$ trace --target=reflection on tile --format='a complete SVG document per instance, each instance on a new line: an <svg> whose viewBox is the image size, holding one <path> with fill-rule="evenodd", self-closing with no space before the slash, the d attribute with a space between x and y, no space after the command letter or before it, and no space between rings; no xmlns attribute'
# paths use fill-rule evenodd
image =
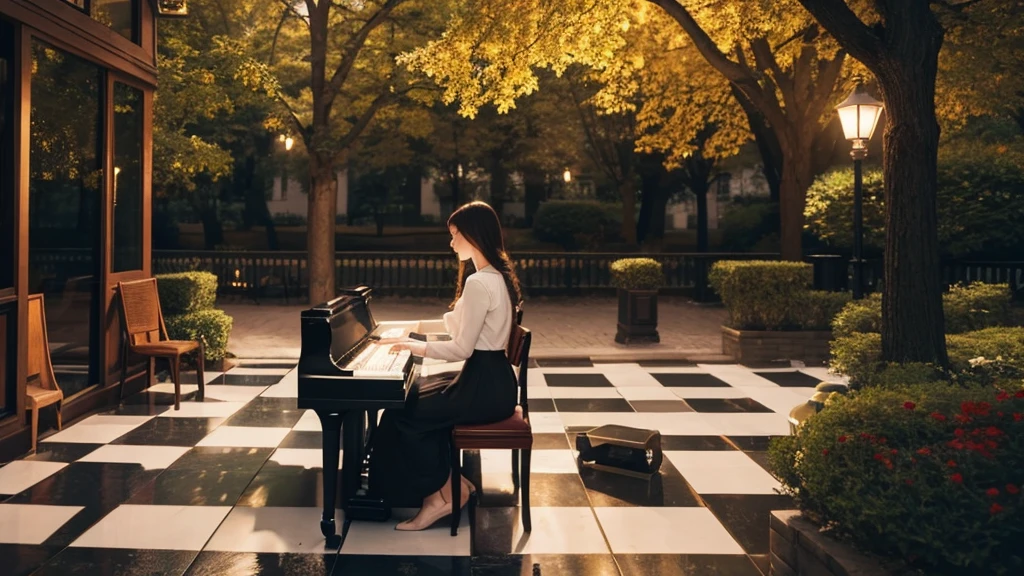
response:
<svg viewBox="0 0 1024 576"><path fill-rule="evenodd" d="M781 371L779 372L767 371L754 372L759 376L769 380L782 387L816 387L821 381L820 379L799 371Z"/></svg>
<svg viewBox="0 0 1024 576"><path fill-rule="evenodd" d="M12 497L8 503L22 503L87 506L103 510L110 510L124 501L159 474L159 470L144 470L139 464L123 464L75 462L66 466L63 470L39 482L28 489Z"/></svg>
<svg viewBox="0 0 1024 576"><path fill-rule="evenodd" d="M520 510L516 508L482 508L477 509L474 543L475 553L480 555L517 554L608 554L608 548L591 508L587 507L535 507L531 509L532 533L523 533Z"/></svg>
<svg viewBox="0 0 1024 576"><path fill-rule="evenodd" d="M697 373L657 373L652 375L664 386L671 387L729 387L729 384L709 374Z"/></svg>
<svg viewBox="0 0 1024 576"><path fill-rule="evenodd" d="M264 390L259 387L253 386L239 386L211 385L206 387L205 394L205 398L227 402L247 402L258 396Z"/></svg>
<svg viewBox="0 0 1024 576"><path fill-rule="evenodd" d="M196 470L208 472L248 472L254 475L263 465L273 452L273 448L242 448L220 447L198 447L192 449L172 464L167 470Z"/></svg>
<svg viewBox="0 0 1024 576"><path fill-rule="evenodd" d="M324 483L322 468L277 467L267 466L251 479L237 500L237 506L252 507L295 508L319 508L323 506ZM335 497L341 498L341 483L339 478Z"/></svg>
<svg viewBox="0 0 1024 576"><path fill-rule="evenodd" d="M325 539L319 529L321 509L310 507L306 508L236 507L228 515L205 547L207 551L283 553L291 552L300 553L321 553L325 551ZM342 513L338 509L335 521L339 527L342 522Z"/></svg>
<svg viewBox="0 0 1024 576"><path fill-rule="evenodd" d="M773 413L772 410L754 400L747 398L715 399L708 398L698 399L686 399L686 403L697 412L706 413Z"/></svg>
<svg viewBox="0 0 1024 576"><path fill-rule="evenodd" d="M299 449L309 449L322 450L322 444L323 436L320 431L297 431L293 429L280 444L280 448Z"/></svg>
<svg viewBox="0 0 1024 576"><path fill-rule="evenodd" d="M154 480L136 492L127 502L131 504L146 505L190 506L233 506L254 477L250 472L211 471L195 470L166 470Z"/></svg>
<svg viewBox="0 0 1024 576"><path fill-rule="evenodd" d="M34 461L14 461L0 468L0 494L16 494L25 490L65 468L68 464L60 462Z"/></svg>
<svg viewBox="0 0 1024 576"><path fill-rule="evenodd" d="M771 511L791 509L795 506L791 497L776 494L768 495L706 494L704 499L708 507L748 554L767 554L769 550L769 539L770 531L765 528L769 523Z"/></svg>
<svg viewBox="0 0 1024 576"><path fill-rule="evenodd" d="M30 461L61 462L69 463L75 461L104 445L102 444L64 443L43 443L39 442L35 453L25 457L24 460Z"/></svg>
<svg viewBox="0 0 1024 576"><path fill-rule="evenodd" d="M693 411L686 403L681 400L678 399L674 400L631 400L630 404L636 412L689 412Z"/></svg>
<svg viewBox="0 0 1024 576"><path fill-rule="evenodd" d="M685 451L708 450L736 450L724 437L718 436L688 436L662 435L661 442L663 451L683 450Z"/></svg>
<svg viewBox="0 0 1024 576"><path fill-rule="evenodd" d="M578 474L551 474L531 473L530 482L530 499L532 507L558 506L571 507L588 507L589 503L585 489ZM519 504L519 494L513 493L511 474L489 474L483 478L478 497L481 506L513 506Z"/></svg>
<svg viewBox="0 0 1024 576"><path fill-rule="evenodd" d="M129 505L125 504L116 508L72 543L71 547L94 548L113 548L167 550L201 550L208 539L230 510L230 506L175 506Z"/></svg>
<svg viewBox="0 0 1024 576"><path fill-rule="evenodd" d="M661 508L629 507L606 507L594 509L613 552L617 554L743 554L742 548L738 545L710 511L702 507Z"/></svg>
<svg viewBox="0 0 1024 576"><path fill-rule="evenodd" d="M471 572L471 564L475 559L465 556L444 556L364 555L342 554L337 557L335 574L352 575L392 574L397 575L438 576L451 576L490 575L490 572Z"/></svg>
<svg viewBox="0 0 1024 576"><path fill-rule="evenodd" d="M192 447L223 422L224 418L155 418L115 440L110 444L153 445Z"/></svg>
<svg viewBox="0 0 1024 576"><path fill-rule="evenodd" d="M186 570L196 555L195 551L118 549L100 548L66 548L34 574L38 576L63 576L70 575L93 576L127 576L136 574L157 575L180 575Z"/></svg>
<svg viewBox="0 0 1024 576"><path fill-rule="evenodd" d="M217 380L215 384L253 386L260 386L264 387L276 384L281 381L283 375L249 374L235 374L233 369Z"/></svg>
<svg viewBox="0 0 1024 576"><path fill-rule="evenodd" d="M304 411L294 408L294 399L261 398L260 400L283 400L290 401L293 406L292 410L270 409L262 409L258 407L253 407L252 403L236 413L223 424L227 426L241 426L286 428L291 429L303 415Z"/></svg>
<svg viewBox="0 0 1024 576"><path fill-rule="evenodd" d="M290 428L230 426L220 426L195 445L201 447L269 447L276 448L289 432Z"/></svg>
<svg viewBox="0 0 1024 576"><path fill-rule="evenodd" d="M185 446L143 446L121 445L105 445L78 460L82 462L133 463L141 465L146 470L162 469L167 467L189 450Z"/></svg>
<svg viewBox="0 0 1024 576"><path fill-rule="evenodd" d="M665 455L693 488L700 494L776 494L776 490L781 488L779 482L749 458L745 453L738 451L667 451Z"/></svg>
<svg viewBox="0 0 1024 576"><path fill-rule="evenodd" d="M611 387L613 386L603 374L590 374L552 373L545 373L544 377L549 387L565 386L584 387Z"/></svg>
<svg viewBox="0 0 1024 576"><path fill-rule="evenodd" d="M616 554L615 558L621 570L622 576L647 576L655 574L662 576L683 576L713 574L728 576L761 576L762 573L746 555L736 554L696 554Z"/></svg>
<svg viewBox="0 0 1024 576"><path fill-rule="evenodd" d="M337 558L336 554L251 553L212 552L204 551L197 556L185 575L192 576L330 576Z"/></svg>
<svg viewBox="0 0 1024 576"><path fill-rule="evenodd" d="M630 413L634 411L629 402L622 398L585 399L571 398L565 399L559 398L554 400L555 406L559 412L588 412L593 413L616 412L623 412Z"/></svg>
<svg viewBox="0 0 1024 576"><path fill-rule="evenodd" d="M60 551L64 547L59 545L32 545L0 544L0 564L5 568L4 576L27 576Z"/></svg>
<svg viewBox="0 0 1024 576"><path fill-rule="evenodd" d="M352 522L340 552L341 556L350 555L389 555L394 554L414 556L470 556L470 533L467 507L462 509L461 528L457 536L452 537L449 530L450 520L446 518L439 521L432 527L419 532L401 532L394 529L396 524L416 515L417 509L399 508L393 509L391 519L385 522Z"/></svg>
<svg viewBox="0 0 1024 576"><path fill-rule="evenodd" d="M79 506L60 506L25 504L0 504L0 543L7 544L17 544L38 545L43 543L56 531L85 507Z"/></svg>
<svg viewBox="0 0 1024 576"><path fill-rule="evenodd" d="M252 368L267 370L277 370L285 372L289 371L295 368L297 364L297 360L284 358L280 359L262 359L244 360L239 362L233 370Z"/></svg>
<svg viewBox="0 0 1024 576"><path fill-rule="evenodd" d="M701 506L697 496L681 475L668 460L662 462L661 472L648 479L632 477L627 475L609 471L590 468L584 468L580 474L593 507L633 506L678 507Z"/></svg>

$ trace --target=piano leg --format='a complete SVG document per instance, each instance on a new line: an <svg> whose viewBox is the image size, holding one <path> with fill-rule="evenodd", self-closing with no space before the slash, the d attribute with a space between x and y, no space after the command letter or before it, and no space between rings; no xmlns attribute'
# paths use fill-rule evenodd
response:
<svg viewBox="0 0 1024 576"><path fill-rule="evenodd" d="M341 537L336 533L335 510L338 476L338 466L340 443L340 436L342 425L342 415L316 411L321 422L323 447L323 468L324 482L323 491L324 507L320 525L322 534L326 537L326 547L330 549L338 549L341 544Z"/></svg>
<svg viewBox="0 0 1024 576"><path fill-rule="evenodd" d="M343 508L348 509L349 502L361 487L361 478L362 466L365 448L364 444L365 432L364 420L365 412L358 410L350 410L344 415L343 432L343 449L342 484Z"/></svg>

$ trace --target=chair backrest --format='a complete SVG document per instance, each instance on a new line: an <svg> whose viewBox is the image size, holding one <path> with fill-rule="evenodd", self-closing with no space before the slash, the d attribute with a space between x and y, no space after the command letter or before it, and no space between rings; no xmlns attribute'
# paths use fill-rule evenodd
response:
<svg viewBox="0 0 1024 576"><path fill-rule="evenodd" d="M118 289L121 303L122 321L130 344L135 345L141 343L156 342L167 338L158 295L156 278L149 278L140 280L124 282L118 282Z"/></svg>
<svg viewBox="0 0 1024 576"><path fill-rule="evenodd" d="M53 370L49 347L44 305L44 298L42 294L33 294L28 296L28 307L27 316L28 330L27 381L48 390L60 390Z"/></svg>
<svg viewBox="0 0 1024 576"><path fill-rule="evenodd" d="M519 404L522 408L524 417L528 416L528 396L527 392L529 356L532 335L529 329L517 324L512 329L506 354L511 364L518 368L518 384L520 395Z"/></svg>

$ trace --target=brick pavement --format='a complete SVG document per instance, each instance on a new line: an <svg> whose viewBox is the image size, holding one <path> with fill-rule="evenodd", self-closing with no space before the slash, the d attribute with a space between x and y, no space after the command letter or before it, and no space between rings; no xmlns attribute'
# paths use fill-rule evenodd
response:
<svg viewBox="0 0 1024 576"><path fill-rule="evenodd" d="M728 360L721 353L720 327L726 315L721 307L694 304L686 298L661 296L659 300L659 331L661 342L656 344L620 345L614 341L617 317L617 300L613 297L535 297L526 302L523 322L534 334L531 356L536 358L587 357L608 360L684 359L714 362ZM223 303L217 305L235 318L228 351L240 358L298 358L300 350L299 317L306 305ZM379 296L371 304L377 321L438 318L447 310L448 300L435 298L409 298Z"/></svg>

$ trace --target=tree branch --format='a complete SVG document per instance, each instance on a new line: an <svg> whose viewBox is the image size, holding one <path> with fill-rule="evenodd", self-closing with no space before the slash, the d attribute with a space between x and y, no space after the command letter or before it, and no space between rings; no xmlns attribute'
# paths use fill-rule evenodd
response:
<svg viewBox="0 0 1024 576"><path fill-rule="evenodd" d="M338 147L339 153L345 154L366 128L380 108L384 106L393 96L391 93L384 92L378 95L366 110L359 116L345 135L340 139Z"/></svg>
<svg viewBox="0 0 1024 576"><path fill-rule="evenodd" d="M392 11L406 0L387 0L361 27L349 40L342 56L341 60L330 81L325 94L326 103L328 107L346 80L354 65L359 52L365 43L370 33L384 22ZM311 3L314 0L306 0Z"/></svg>
<svg viewBox="0 0 1024 576"><path fill-rule="evenodd" d="M850 9L845 0L798 0L826 30L834 36L840 44L846 48L850 55L862 62L869 68L875 68L882 57L885 49L882 40Z"/></svg>

